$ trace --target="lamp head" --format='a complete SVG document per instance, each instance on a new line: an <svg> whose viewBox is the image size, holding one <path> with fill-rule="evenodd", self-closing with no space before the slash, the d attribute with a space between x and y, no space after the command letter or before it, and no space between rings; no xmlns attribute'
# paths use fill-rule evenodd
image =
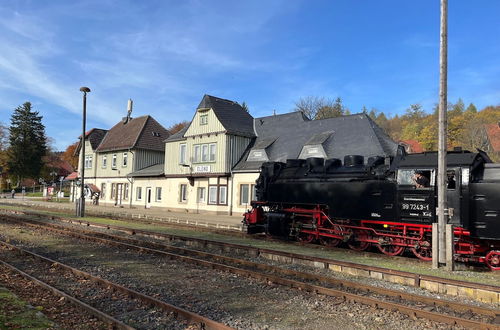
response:
<svg viewBox="0 0 500 330"><path fill-rule="evenodd" d="M81 87L80 90L82 92L87 93L91 91L88 87Z"/></svg>

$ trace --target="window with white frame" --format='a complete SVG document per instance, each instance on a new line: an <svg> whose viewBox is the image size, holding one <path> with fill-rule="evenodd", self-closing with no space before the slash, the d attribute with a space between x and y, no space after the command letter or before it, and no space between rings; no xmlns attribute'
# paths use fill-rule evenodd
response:
<svg viewBox="0 0 500 330"><path fill-rule="evenodd" d="M184 142L183 144L180 144L179 149L179 164L186 164L187 146Z"/></svg>
<svg viewBox="0 0 500 330"><path fill-rule="evenodd" d="M207 125L208 123L208 114L204 114L200 115L200 125Z"/></svg>
<svg viewBox="0 0 500 330"><path fill-rule="evenodd" d="M141 199L142 201L142 187L136 187L136 200L140 201Z"/></svg>
<svg viewBox="0 0 500 330"><path fill-rule="evenodd" d="M106 168L107 166L107 156L105 155L103 155L102 160L102 168Z"/></svg>
<svg viewBox="0 0 500 330"><path fill-rule="evenodd" d="M200 152L201 146L199 145L194 145L193 152L193 162L196 163L200 162Z"/></svg>
<svg viewBox="0 0 500 330"><path fill-rule="evenodd" d="M227 204L227 186L219 186L219 204L223 204L223 205Z"/></svg>
<svg viewBox="0 0 500 330"><path fill-rule="evenodd" d="M112 156L112 168L116 168L117 164L117 156L118 155L114 154Z"/></svg>
<svg viewBox="0 0 500 330"><path fill-rule="evenodd" d="M204 144L202 145L201 146L201 161L203 162L207 162L208 160L208 144Z"/></svg>
<svg viewBox="0 0 500 330"><path fill-rule="evenodd" d="M216 155L216 145L215 143L211 143L210 145L209 143L209 161L215 161Z"/></svg>
<svg viewBox="0 0 500 330"><path fill-rule="evenodd" d="M209 186L209 197L208 195L209 200L209 204L217 204L217 190L218 192L217 186Z"/></svg>
<svg viewBox="0 0 500 330"><path fill-rule="evenodd" d="M114 183L112 183L111 190L111 199L115 199L116 195L116 184Z"/></svg>
<svg viewBox="0 0 500 330"><path fill-rule="evenodd" d="M241 184L240 187L240 205L248 205L253 200L255 200L255 185L253 184Z"/></svg>
<svg viewBox="0 0 500 330"><path fill-rule="evenodd" d="M94 156L90 155L85 155L85 162L84 164L85 168L92 168L92 157Z"/></svg>
<svg viewBox="0 0 500 330"><path fill-rule="evenodd" d="M211 185L210 187L209 185L209 190L208 203L211 204L223 205L227 205L227 186L225 185Z"/></svg>
<svg viewBox="0 0 500 330"><path fill-rule="evenodd" d="M248 205L249 203L249 185L247 184L241 184L240 187L240 205Z"/></svg>
<svg viewBox="0 0 500 330"><path fill-rule="evenodd" d="M127 167L128 161L128 154L126 151L124 154L123 152L122 167Z"/></svg>
<svg viewBox="0 0 500 330"><path fill-rule="evenodd" d="M162 188L160 187L156 187L156 201L158 202L162 200Z"/></svg>
<svg viewBox="0 0 500 330"><path fill-rule="evenodd" d="M185 184L181 184L180 186L179 197L179 201L182 202L187 202L187 185Z"/></svg>
<svg viewBox="0 0 500 330"><path fill-rule="evenodd" d="M106 183L101 183L101 190L100 197L101 199L105 199L106 193Z"/></svg>
<svg viewBox="0 0 500 330"><path fill-rule="evenodd" d="M216 143L208 143L206 144L200 144L194 145L193 150L193 163L208 162L214 162L216 159Z"/></svg>
<svg viewBox="0 0 500 330"><path fill-rule="evenodd" d="M197 193L198 199L198 203L205 203L206 201L206 188L204 187L199 187L197 191L199 192Z"/></svg>
<svg viewBox="0 0 500 330"><path fill-rule="evenodd" d="M129 185L130 184L126 183L124 185L124 200L128 200L129 192Z"/></svg>

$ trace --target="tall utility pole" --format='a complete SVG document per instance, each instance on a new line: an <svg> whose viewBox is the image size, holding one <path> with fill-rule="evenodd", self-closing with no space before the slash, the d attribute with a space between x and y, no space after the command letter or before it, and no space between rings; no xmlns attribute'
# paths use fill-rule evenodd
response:
<svg viewBox="0 0 500 330"><path fill-rule="evenodd" d="M80 144L81 149L80 150L81 157L80 170L81 181L80 192L80 198L77 203L76 216L81 217L85 217L85 202L84 183L85 161L85 144L86 122L86 94L91 90L87 87L81 87L80 90L83 94L83 111L82 128L82 132Z"/></svg>
<svg viewBox="0 0 500 330"><path fill-rule="evenodd" d="M440 40L440 83L439 94L440 98L439 105L439 130L438 153L438 180L437 184L438 196L438 207L437 211L438 219L438 231L437 235L438 243L438 262L442 264L446 262L446 238L445 233L448 220L447 193L446 189L447 169L447 33L447 6L448 8L447 0L441 0L441 17Z"/></svg>

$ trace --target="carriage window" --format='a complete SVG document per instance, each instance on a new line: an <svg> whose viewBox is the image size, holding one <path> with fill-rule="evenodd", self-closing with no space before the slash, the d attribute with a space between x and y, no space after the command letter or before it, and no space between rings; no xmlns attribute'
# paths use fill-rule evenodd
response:
<svg viewBox="0 0 500 330"><path fill-rule="evenodd" d="M398 172L397 179L398 185L409 185L414 186L417 188L426 188L434 185L434 177L433 172L435 171L429 170L410 169L406 170L399 170Z"/></svg>

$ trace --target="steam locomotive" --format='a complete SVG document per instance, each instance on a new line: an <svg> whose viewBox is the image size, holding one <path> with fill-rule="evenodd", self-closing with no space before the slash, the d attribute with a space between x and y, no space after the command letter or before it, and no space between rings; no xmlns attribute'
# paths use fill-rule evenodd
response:
<svg viewBox="0 0 500 330"><path fill-rule="evenodd" d="M354 250L363 251L375 245L383 254L394 256L408 250L421 260L432 260L432 223L437 222L436 210L437 200L436 178L437 174L437 152L407 154L400 149L394 158L369 157L366 162L363 156L355 155L345 156L343 162L339 159L308 158L304 160L292 159L282 162L267 162L262 165L260 175L256 183L256 200L251 203L252 209L245 213L243 221L249 233L265 232L271 235L295 238L305 242L318 242L326 246L334 247L342 243ZM493 270L500 270L500 164L493 163L483 151L473 152L458 150L447 153L447 191L449 223L453 224L455 260L486 264Z"/></svg>

